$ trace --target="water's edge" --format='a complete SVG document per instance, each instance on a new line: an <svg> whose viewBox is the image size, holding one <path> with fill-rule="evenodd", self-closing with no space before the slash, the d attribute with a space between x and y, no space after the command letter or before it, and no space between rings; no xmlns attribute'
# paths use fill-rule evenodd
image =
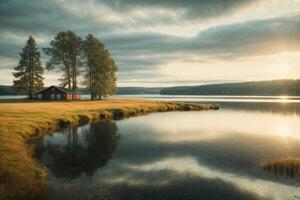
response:
<svg viewBox="0 0 300 200"><path fill-rule="evenodd" d="M19 191L13 190L17 193L13 193L9 189L11 187L15 189L11 184L7 183L0 183L4 185L4 198L9 197L6 199L47 199L47 194L48 188L46 179L47 175L47 172L45 168L35 160L35 145L34 141L42 137L47 133L71 126L79 126L103 120L116 120L158 112L181 111L190 111L213 110L218 110L219 106L215 104L194 104L190 103L162 102L157 102L157 105L149 106L135 106L126 108L114 109L105 109L96 111L97 116L93 115L91 116L83 114L77 113L72 120L62 117L57 120L51 124L47 127L36 128L33 134L24 139L25 147L29 153L29 157L35 162L35 166L30 166L30 168L34 167L35 178L33 178L35 183L33 183L35 187L30 191ZM21 183L17 188L27 188L26 183ZM13 180L14 175L10 174Z"/></svg>

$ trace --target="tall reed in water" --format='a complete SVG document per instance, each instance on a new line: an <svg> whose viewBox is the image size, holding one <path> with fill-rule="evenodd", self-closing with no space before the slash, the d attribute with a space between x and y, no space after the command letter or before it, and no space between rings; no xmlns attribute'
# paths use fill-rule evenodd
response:
<svg viewBox="0 0 300 200"><path fill-rule="evenodd" d="M264 160L261 164L261 166L265 172L266 171L274 173L276 175L285 176L293 178L300 178L300 160L299 158L285 157L286 158L281 158L273 160L265 161Z"/></svg>

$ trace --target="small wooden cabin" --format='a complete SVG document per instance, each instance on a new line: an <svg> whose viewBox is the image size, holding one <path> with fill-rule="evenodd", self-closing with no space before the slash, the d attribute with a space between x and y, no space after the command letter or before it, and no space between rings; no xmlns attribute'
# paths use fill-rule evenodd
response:
<svg viewBox="0 0 300 200"><path fill-rule="evenodd" d="M34 94L33 98L37 100L74 100L81 99L81 97L80 93L73 93L73 91L69 90L68 89L56 86L51 86L38 92Z"/></svg>

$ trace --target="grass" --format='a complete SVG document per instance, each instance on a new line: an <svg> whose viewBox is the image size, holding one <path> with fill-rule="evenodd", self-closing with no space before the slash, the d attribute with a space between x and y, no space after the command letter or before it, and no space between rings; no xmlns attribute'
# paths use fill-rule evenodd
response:
<svg viewBox="0 0 300 200"><path fill-rule="evenodd" d="M20 100L10 100L0 101L0 195L0 199L10 200L11 199L46 199L47 189L46 177L47 171L34 160L33 155L34 146L28 142L33 138L39 137L48 132L62 127L87 123L104 119L112 119L121 118L156 112L183 110L181 111L196 110L218 109L218 106L209 104L207 105L198 105L192 104L137 100L128 100L113 100L91 101L57 102L35 102Z"/></svg>
<svg viewBox="0 0 300 200"><path fill-rule="evenodd" d="M286 158L281 158L273 160L266 161L262 162L261 167L262 165L263 170L274 173L275 175L286 176L292 178L300 178L300 160L299 158L285 157Z"/></svg>

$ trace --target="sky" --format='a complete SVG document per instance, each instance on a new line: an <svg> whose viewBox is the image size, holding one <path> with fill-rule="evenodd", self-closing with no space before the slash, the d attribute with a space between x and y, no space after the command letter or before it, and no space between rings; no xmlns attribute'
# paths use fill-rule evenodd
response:
<svg viewBox="0 0 300 200"><path fill-rule="evenodd" d="M20 58L19 54L30 34L36 39L39 49L49 46L50 42L58 32L69 30L73 31L83 38L90 33L99 38L108 48L119 67L118 78L118 86L164 87L182 85L197 85L215 83L284 79L300 79L300 0L136 0L26 0L0 0L0 85L11 85L13 80L12 72L17 65ZM45 71L44 80L46 86L59 84L60 73L53 71ZM42 61L44 65L48 57L42 53Z"/></svg>

